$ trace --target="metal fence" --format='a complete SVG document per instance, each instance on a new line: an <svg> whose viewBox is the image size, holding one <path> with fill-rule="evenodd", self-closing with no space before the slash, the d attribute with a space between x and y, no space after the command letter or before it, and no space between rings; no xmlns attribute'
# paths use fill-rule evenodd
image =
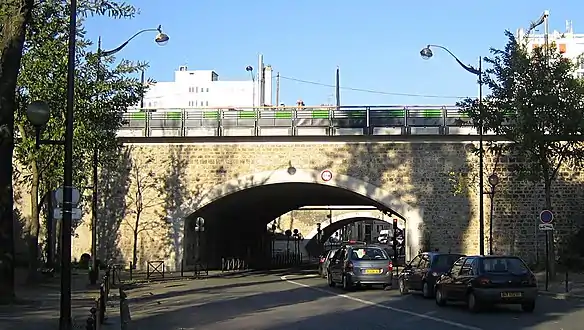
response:
<svg viewBox="0 0 584 330"><path fill-rule="evenodd" d="M420 134L451 134L460 135L477 134L470 119L455 106L341 106L343 107L262 108L233 110L227 109L163 109L129 112L124 115L125 124L119 133L120 136L135 137L168 136L283 136L306 135L397 135Z"/></svg>

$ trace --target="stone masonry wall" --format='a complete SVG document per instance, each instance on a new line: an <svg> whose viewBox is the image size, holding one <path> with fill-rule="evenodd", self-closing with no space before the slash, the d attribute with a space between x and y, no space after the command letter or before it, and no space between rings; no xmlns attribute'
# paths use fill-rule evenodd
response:
<svg viewBox="0 0 584 330"><path fill-rule="evenodd" d="M206 191L229 180L253 173L286 169L289 164L301 169L322 170L326 169L360 179L385 190L412 206L423 209L423 224L419 229L436 248L469 254L478 253L478 217L477 158L470 150L468 143L427 142L423 143L309 143L181 144L146 144L126 145L126 165L119 167L111 188L100 197L108 203L99 211L101 223L110 230L100 238L100 245L109 245L108 256L126 262L132 259L132 235L135 228L137 195L141 195L144 208L141 213L138 234L138 267L143 266L147 260L166 260L169 268L178 267L182 257L184 218L194 211L194 207ZM519 182L508 171L514 160L510 158L503 158L497 170L501 183L497 188L493 221L495 250L501 253L517 253L532 261L537 258L536 251L540 248L541 236L536 230L537 218L543 204L543 191L541 187ZM578 172L562 171L554 186L553 200L557 232L556 238L560 239L583 223L584 193L582 186L584 174ZM90 248L90 232L87 227L88 219L84 219L74 238L73 256L77 257ZM307 231L319 221L306 218L299 229ZM486 241L488 239L489 197L485 196ZM485 178L492 170L494 159L490 155L485 162ZM465 188L455 194L454 186L464 182Z"/></svg>

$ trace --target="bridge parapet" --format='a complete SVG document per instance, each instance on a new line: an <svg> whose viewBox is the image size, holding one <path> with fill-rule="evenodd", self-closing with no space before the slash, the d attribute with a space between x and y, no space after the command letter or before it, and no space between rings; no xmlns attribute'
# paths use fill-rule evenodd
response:
<svg viewBox="0 0 584 330"><path fill-rule="evenodd" d="M145 109L125 114L125 124L118 134L122 137L225 136L296 136L373 135L473 135L477 134L472 121L455 106L412 106L390 105L385 106L297 107L264 107L229 109L211 108L159 109Z"/></svg>

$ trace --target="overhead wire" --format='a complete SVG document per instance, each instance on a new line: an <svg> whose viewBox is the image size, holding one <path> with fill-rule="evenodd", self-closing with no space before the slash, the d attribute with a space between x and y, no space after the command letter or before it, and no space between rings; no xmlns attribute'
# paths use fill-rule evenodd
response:
<svg viewBox="0 0 584 330"><path fill-rule="evenodd" d="M464 99L470 96L463 96L441 95L429 95L425 94L405 93L389 92L374 90L360 88L348 87L340 86L339 89L360 92L375 94L395 96L419 97L422 98L432 98L455 99ZM318 82L283 76L280 74L280 79L319 86L335 88L337 86Z"/></svg>

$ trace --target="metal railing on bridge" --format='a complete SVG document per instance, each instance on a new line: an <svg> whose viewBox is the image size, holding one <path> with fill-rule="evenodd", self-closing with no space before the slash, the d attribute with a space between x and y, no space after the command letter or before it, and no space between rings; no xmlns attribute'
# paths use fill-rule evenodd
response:
<svg viewBox="0 0 584 330"><path fill-rule="evenodd" d="M124 115L125 124L118 134L122 137L220 136L303 136L364 135L473 135L478 133L473 126L472 121L455 106L348 106L334 107L321 106L317 107L265 107L230 109L204 108L174 109L145 109L141 111L129 112Z"/></svg>

